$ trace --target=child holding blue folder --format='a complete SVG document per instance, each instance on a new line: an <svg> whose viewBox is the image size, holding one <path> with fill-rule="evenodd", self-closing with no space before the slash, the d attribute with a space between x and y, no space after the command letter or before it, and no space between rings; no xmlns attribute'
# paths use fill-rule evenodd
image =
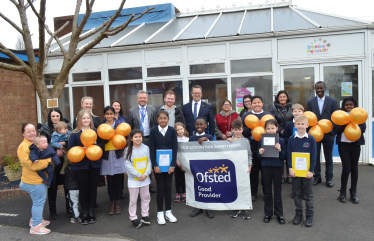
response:
<svg viewBox="0 0 374 241"><path fill-rule="evenodd" d="M150 154L153 168L157 184L157 196L156 194L158 212L157 213L157 218L158 224L162 225L166 224L165 217L170 222L177 222L177 220L171 211L171 205L172 199L171 188L174 169L176 165L178 147L177 134L175 129L168 125L169 117L168 112L161 110L157 114L157 121L159 125L151 129L150 133L149 142ZM165 216L163 205L165 195ZM166 165L167 161L171 164Z"/></svg>

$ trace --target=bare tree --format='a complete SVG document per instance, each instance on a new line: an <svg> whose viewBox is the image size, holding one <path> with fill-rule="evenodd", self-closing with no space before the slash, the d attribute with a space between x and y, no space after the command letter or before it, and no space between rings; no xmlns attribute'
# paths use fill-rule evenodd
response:
<svg viewBox="0 0 374 241"><path fill-rule="evenodd" d="M17 38L15 49L18 50L25 50L25 45L23 39L21 35L18 35Z"/></svg>
<svg viewBox="0 0 374 241"><path fill-rule="evenodd" d="M51 32L49 28L45 23L46 0L40 0L39 13L33 4L36 0L9 0L14 4L18 11L21 22L21 27L16 24L10 19L0 12L0 16L17 30L22 36L25 46L26 53L28 58L29 65L26 64L11 51L0 42L0 52L10 57L17 65L13 65L0 62L0 68L15 71L20 71L29 76L36 89L41 102L42 111L45 122L48 116L47 99L55 98L59 98L65 85L65 82L71 69L84 54L94 47L103 39L117 34L126 28L128 24L140 18L154 8L149 8L137 17L133 13L130 17L127 22L112 28L110 27L113 23L120 15L126 0L122 0L117 10L113 16L89 33L81 35L82 31L90 16L95 0L85 0L86 10L81 21L78 26L78 19L79 13L83 0L77 0L73 20L72 32L68 50L67 52L57 36L69 23L68 21L55 32ZM55 81L51 91L48 90L44 79L43 71L46 65L47 56L53 39L57 42L63 55L63 63L60 71ZM38 19L39 33L39 62L36 61L26 12L29 6ZM78 43L99 32L101 32L97 37L86 45L81 49L77 49ZM46 40L46 31L50 37L47 43Z"/></svg>

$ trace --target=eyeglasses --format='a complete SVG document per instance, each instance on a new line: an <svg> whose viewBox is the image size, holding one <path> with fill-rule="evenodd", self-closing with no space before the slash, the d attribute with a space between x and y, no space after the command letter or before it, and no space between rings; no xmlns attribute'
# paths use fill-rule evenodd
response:
<svg viewBox="0 0 374 241"><path fill-rule="evenodd" d="M192 94L197 95L201 95L203 93L199 92L192 92Z"/></svg>
<svg viewBox="0 0 374 241"><path fill-rule="evenodd" d="M232 106L229 104L225 104L222 106Z"/></svg>
<svg viewBox="0 0 374 241"><path fill-rule="evenodd" d="M251 103L251 101L244 101L244 104L249 103Z"/></svg>

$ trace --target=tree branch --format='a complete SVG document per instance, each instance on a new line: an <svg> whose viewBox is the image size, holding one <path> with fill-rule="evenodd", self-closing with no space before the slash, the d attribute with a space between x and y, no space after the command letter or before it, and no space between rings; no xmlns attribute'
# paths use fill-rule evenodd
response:
<svg viewBox="0 0 374 241"><path fill-rule="evenodd" d="M92 13L92 7L95 1L96 0L91 0L90 4L88 0L86 0L86 11L82 19L82 20L79 25L77 30L79 34L80 35L83 30L84 27L89 18L91 13Z"/></svg>
<svg viewBox="0 0 374 241"><path fill-rule="evenodd" d="M28 5L32 8L32 10L38 18L39 20L43 22L45 21L45 16L43 19L41 16L37 11L34 6L33 4L33 0L26 0L28 1ZM41 0L41 6L42 4L43 0L42 2ZM45 5L45 0L44 2L44 7ZM26 10L27 8L29 6L26 6Z"/></svg>
<svg viewBox="0 0 374 241"><path fill-rule="evenodd" d="M24 66L20 66L8 64L0 62L0 68L9 70L14 71L18 71L25 72L25 68Z"/></svg>
<svg viewBox="0 0 374 241"><path fill-rule="evenodd" d="M49 49L53 39L58 38L57 36L59 32L60 32L71 22L69 21L68 21L56 31L53 34L50 38L46 45L45 52L45 56L46 56L48 55ZM46 57L44 57L46 58L48 57Z"/></svg>
<svg viewBox="0 0 374 241"><path fill-rule="evenodd" d="M6 55L17 64L19 65L11 65L3 63L0 63L0 68L2 67L6 69L11 70L21 71L27 74L31 79L31 68L27 65L17 56L11 51L7 48L0 42L0 53L2 53Z"/></svg>
<svg viewBox="0 0 374 241"><path fill-rule="evenodd" d="M18 7L18 3L14 0L9 0L17 7Z"/></svg>
<svg viewBox="0 0 374 241"><path fill-rule="evenodd" d="M74 32L75 33L78 26L78 18L80 9L82 2L82 0L77 0L76 8L75 11L73 21L72 38L73 36Z"/></svg>
<svg viewBox="0 0 374 241"><path fill-rule="evenodd" d="M58 44L65 58L68 58L68 56L66 51L58 37L56 36L58 32L62 30L63 28L67 26L69 22L66 22L59 30L54 33L53 33L50 31L48 26L46 25L45 24L45 28L48 34L54 38ZM46 49L46 54L48 53L48 49ZM50 46L51 39L48 43L49 43Z"/></svg>
<svg viewBox="0 0 374 241"><path fill-rule="evenodd" d="M83 39L84 40L100 31L100 30L104 28L109 21L109 19L103 23L93 31L87 34L83 34L85 35L79 37L79 41L80 43Z"/></svg>
<svg viewBox="0 0 374 241"><path fill-rule="evenodd" d="M122 1L119 7L114 15L110 18L108 23L105 27L103 31L104 32L108 31L115 19L117 19L121 12L126 1L127 0L122 0Z"/></svg>
<svg viewBox="0 0 374 241"><path fill-rule="evenodd" d="M5 16L0 12L0 17L2 18L15 28L21 35L24 35L23 30L22 32L21 28L18 27L15 23Z"/></svg>

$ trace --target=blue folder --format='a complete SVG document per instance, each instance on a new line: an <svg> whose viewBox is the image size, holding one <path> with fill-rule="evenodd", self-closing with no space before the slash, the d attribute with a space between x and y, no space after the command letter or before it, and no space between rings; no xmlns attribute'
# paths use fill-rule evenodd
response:
<svg viewBox="0 0 374 241"><path fill-rule="evenodd" d="M160 168L161 172L168 172L171 164L172 158L172 150L170 149L165 149L163 150L156 150L156 154L157 166ZM167 157L168 156L168 161L166 164ZM161 162L160 164L160 160L161 158Z"/></svg>

